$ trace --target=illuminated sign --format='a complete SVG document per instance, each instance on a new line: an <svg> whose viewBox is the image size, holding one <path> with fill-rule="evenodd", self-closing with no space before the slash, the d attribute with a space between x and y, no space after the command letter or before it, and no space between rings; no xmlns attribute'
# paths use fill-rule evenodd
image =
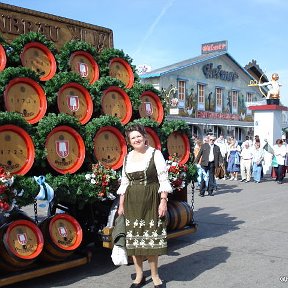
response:
<svg viewBox="0 0 288 288"><path fill-rule="evenodd" d="M217 41L219 42L206 43L201 45L201 52L202 54L206 54L210 53L215 52L227 51L228 49L228 42L226 41Z"/></svg>

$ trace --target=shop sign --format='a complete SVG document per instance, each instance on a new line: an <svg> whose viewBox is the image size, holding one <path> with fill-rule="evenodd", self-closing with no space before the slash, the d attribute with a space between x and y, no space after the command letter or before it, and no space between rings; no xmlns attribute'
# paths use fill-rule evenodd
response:
<svg viewBox="0 0 288 288"><path fill-rule="evenodd" d="M225 41L221 41L209 43L206 43L201 45L201 52L202 54L206 54L210 53L215 52L227 51L228 47L228 43L225 39Z"/></svg>
<svg viewBox="0 0 288 288"><path fill-rule="evenodd" d="M239 77L238 73L234 72L230 72L228 71L222 70L222 65L219 65L215 68L213 68L213 63L210 63L203 65L202 70L206 78L213 78L222 80L227 81L234 81L239 78Z"/></svg>
<svg viewBox="0 0 288 288"><path fill-rule="evenodd" d="M196 118L209 118L216 119L233 120L241 120L241 119L240 115L236 114L219 113L215 112L207 111L196 111Z"/></svg>

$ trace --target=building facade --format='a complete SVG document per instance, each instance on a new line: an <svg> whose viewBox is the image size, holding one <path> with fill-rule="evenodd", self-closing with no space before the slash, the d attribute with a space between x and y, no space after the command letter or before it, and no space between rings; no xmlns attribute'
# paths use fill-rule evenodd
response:
<svg viewBox="0 0 288 288"><path fill-rule="evenodd" d="M218 137L222 133L225 137L233 135L239 142L243 141L247 135L252 137L254 133L253 115L248 106L263 101L263 96L260 92L257 86L247 86L257 82L262 75L262 81L268 81L254 60L245 68L238 64L227 51L222 51L206 53L202 51L202 55L177 63L140 75L142 83L149 83L164 93L170 103L170 114L167 118L179 119L184 120L190 125L193 133L201 137L208 133L212 133Z"/></svg>

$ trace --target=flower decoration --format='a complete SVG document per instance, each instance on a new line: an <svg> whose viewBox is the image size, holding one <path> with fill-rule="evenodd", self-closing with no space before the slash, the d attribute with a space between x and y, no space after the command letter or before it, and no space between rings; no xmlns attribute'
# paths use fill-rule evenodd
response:
<svg viewBox="0 0 288 288"><path fill-rule="evenodd" d="M119 186L119 174L114 170L110 168L104 166L102 163L98 162L98 163L92 165L92 173L88 173L85 175L85 179L91 183L93 185L95 185L95 192L98 196L98 197L103 199L107 198L113 200L116 198L114 194L115 194Z"/></svg>
<svg viewBox="0 0 288 288"><path fill-rule="evenodd" d="M15 198L16 194L12 188L12 185L14 181L14 177L8 172L5 171L3 167L0 167L0 213L4 212L9 212L14 206L16 202Z"/></svg>
<svg viewBox="0 0 288 288"><path fill-rule="evenodd" d="M174 191L179 191L185 187L186 183L188 166L185 164L180 164L179 157L178 159L177 155L173 154L172 156L169 156L168 160L166 160L167 167L168 171L168 177L171 185Z"/></svg>

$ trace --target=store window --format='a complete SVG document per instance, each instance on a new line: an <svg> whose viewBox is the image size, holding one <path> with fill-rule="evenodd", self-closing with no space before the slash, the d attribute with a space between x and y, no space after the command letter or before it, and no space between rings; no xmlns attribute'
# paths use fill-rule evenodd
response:
<svg viewBox="0 0 288 288"><path fill-rule="evenodd" d="M215 91L216 97L216 112L222 112L222 103L223 93L223 89L218 87L217 87Z"/></svg>
<svg viewBox="0 0 288 288"><path fill-rule="evenodd" d="M186 85L186 81L180 80L178 80L178 101L179 99L178 107L180 108L184 108L185 104L185 97Z"/></svg>
<svg viewBox="0 0 288 288"><path fill-rule="evenodd" d="M204 111L205 109L205 85L201 84L197 84L197 91L198 101L198 105L197 109L200 110Z"/></svg>
<svg viewBox="0 0 288 288"><path fill-rule="evenodd" d="M248 107L252 105L253 99L253 93L247 92L246 95L246 108L247 106L246 114L248 115L252 115L252 112Z"/></svg>
<svg viewBox="0 0 288 288"><path fill-rule="evenodd" d="M232 95L232 113L234 114L238 114L238 100L239 92L235 90L232 90L231 97Z"/></svg>

